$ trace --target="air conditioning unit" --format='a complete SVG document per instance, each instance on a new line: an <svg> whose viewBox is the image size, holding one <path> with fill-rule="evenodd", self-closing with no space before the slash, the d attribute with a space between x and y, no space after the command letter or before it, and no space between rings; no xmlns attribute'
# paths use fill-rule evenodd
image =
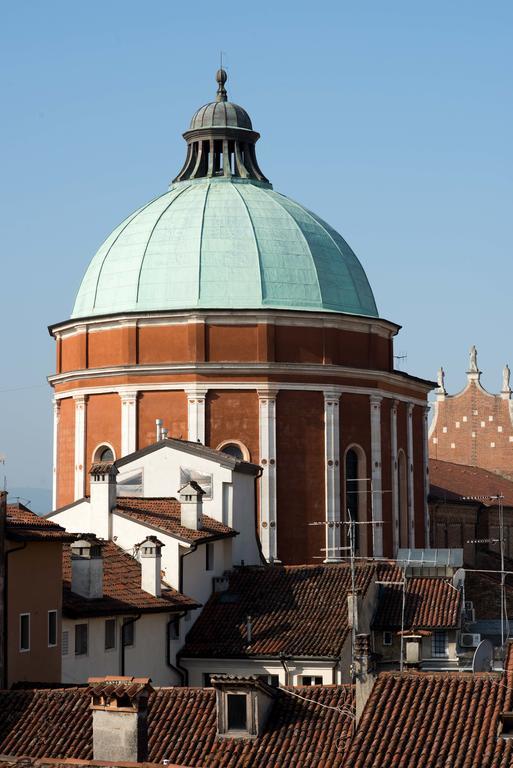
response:
<svg viewBox="0 0 513 768"><path fill-rule="evenodd" d="M460 643L461 647L468 648L474 648L478 646L481 641L481 635L472 633L461 633L460 638Z"/></svg>

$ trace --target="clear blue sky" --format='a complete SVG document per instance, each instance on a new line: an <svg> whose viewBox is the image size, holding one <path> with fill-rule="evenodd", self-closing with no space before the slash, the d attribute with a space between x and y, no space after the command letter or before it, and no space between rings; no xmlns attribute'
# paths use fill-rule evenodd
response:
<svg viewBox="0 0 513 768"><path fill-rule="evenodd" d="M373 287L381 315L404 325L395 350L408 355L404 368L418 376L434 377L439 364L445 365L450 392L463 386L469 345L476 343L486 386L498 391L503 363L513 361L510 333L513 150L513 3L509 0L486 3L469 0L326 2L175 2L171 0L2 0L0 29L1 267L0 453L7 454L6 470L10 487L51 487L51 395L44 378L54 367L54 350L46 325L68 318L86 264L109 231L130 212L163 190L183 162L185 144L181 136L195 108L214 97L219 50L225 51L229 97L247 108L262 136L258 148L261 167L277 189L310 207L339 230L359 255Z"/></svg>

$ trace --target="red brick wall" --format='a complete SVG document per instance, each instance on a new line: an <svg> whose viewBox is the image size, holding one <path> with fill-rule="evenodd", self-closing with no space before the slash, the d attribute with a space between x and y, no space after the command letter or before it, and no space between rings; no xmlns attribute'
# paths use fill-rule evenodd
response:
<svg viewBox="0 0 513 768"><path fill-rule="evenodd" d="M156 418L162 418L164 427L169 429L169 437L187 439L188 432L187 415L187 399L184 391L165 391L163 392L144 392L140 394L138 402L138 448L144 448L156 441L156 427L155 422Z"/></svg>
<svg viewBox="0 0 513 768"><path fill-rule="evenodd" d="M85 461L86 495L89 495L89 469L93 459L93 452L98 445L105 442L110 444L114 449L116 457L120 458L121 450L121 399L117 393L110 393L89 396L86 405L86 450Z"/></svg>
<svg viewBox="0 0 513 768"><path fill-rule="evenodd" d="M278 522L277 535L278 557L286 563L295 564L321 562L313 558L325 555L320 549L325 546L324 527L308 527L308 523L325 519L324 446L324 398L321 392L280 391L277 400L277 494Z"/></svg>
<svg viewBox="0 0 513 768"><path fill-rule="evenodd" d="M432 458L473 466L478 466L513 478L513 427L509 413L509 401L485 392L476 382L472 382L463 392L454 396L448 396L442 401L438 401L436 421L429 440L429 453Z"/></svg>
<svg viewBox="0 0 513 768"><path fill-rule="evenodd" d="M57 507L63 506L70 503L74 500L74 446L75 406L73 398L67 398L60 401L60 411L58 431L57 460L58 469L57 478Z"/></svg>
<svg viewBox="0 0 513 768"><path fill-rule="evenodd" d="M240 441L249 449L251 460L258 463L259 459L259 416L258 399L256 391L218 390L209 390L206 400L206 444L216 448L221 442L232 439Z"/></svg>

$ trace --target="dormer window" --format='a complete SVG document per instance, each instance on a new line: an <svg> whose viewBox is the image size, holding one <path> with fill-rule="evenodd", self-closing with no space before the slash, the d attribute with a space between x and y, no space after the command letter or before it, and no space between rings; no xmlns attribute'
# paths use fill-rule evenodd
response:
<svg viewBox="0 0 513 768"><path fill-rule="evenodd" d="M227 695L227 729L230 731L247 731L247 694L235 694L231 693Z"/></svg>
<svg viewBox="0 0 513 768"><path fill-rule="evenodd" d="M513 712L502 712L500 715L500 719L502 723L502 737L506 739L513 739Z"/></svg>

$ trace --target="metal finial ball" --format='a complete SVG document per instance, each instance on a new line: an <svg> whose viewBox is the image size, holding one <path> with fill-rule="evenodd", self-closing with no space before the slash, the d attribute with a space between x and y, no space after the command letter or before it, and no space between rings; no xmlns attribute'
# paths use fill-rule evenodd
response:
<svg viewBox="0 0 513 768"><path fill-rule="evenodd" d="M226 83L227 79L227 72L223 69L222 68L217 70L216 76L216 80L218 84L223 86Z"/></svg>

